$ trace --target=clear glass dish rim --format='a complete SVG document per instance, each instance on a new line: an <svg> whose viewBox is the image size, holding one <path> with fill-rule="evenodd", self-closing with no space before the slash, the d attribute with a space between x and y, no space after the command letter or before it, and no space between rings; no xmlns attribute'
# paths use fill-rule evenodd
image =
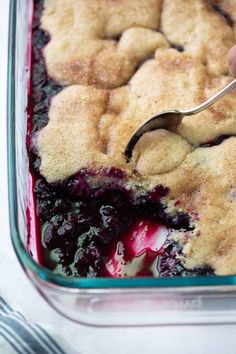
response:
<svg viewBox="0 0 236 354"><path fill-rule="evenodd" d="M77 289L88 288L92 289L113 288L136 288L179 287L202 286L214 286L219 285L223 286L236 284L236 275L224 276L211 276L163 278L69 278L54 274L49 270L38 264L34 260L27 252L20 237L17 220L17 203L16 172L15 165L16 161L15 154L15 70L16 32L17 4L18 0L10 0L9 30L8 55L7 96L7 147L8 181L9 210L10 230L12 243L16 254L24 270L28 269L34 273L43 280L68 289L73 288Z"/></svg>

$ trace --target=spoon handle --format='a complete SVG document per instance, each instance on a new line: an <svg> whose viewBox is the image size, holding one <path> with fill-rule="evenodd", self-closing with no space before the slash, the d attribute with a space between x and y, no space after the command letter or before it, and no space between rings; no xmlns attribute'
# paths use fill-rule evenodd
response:
<svg viewBox="0 0 236 354"><path fill-rule="evenodd" d="M230 92L235 88L236 88L236 79L235 79L231 82L225 87L220 91L206 101L201 104L190 110L182 111L181 109L181 113L185 116L196 114L207 108L214 103L223 97Z"/></svg>

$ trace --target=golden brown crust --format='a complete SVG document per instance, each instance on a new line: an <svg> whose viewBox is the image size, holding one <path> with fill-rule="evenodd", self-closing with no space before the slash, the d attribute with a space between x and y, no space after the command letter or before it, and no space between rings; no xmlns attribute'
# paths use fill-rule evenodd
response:
<svg viewBox="0 0 236 354"><path fill-rule="evenodd" d="M186 51L193 53L201 59L202 63L205 63L210 73L214 75L220 75L228 73L228 69L225 59L228 50L234 43L234 35L233 30L221 16L210 8L205 1L199 0L178 0L174 1L170 0L165 0L163 6L162 18L161 23L161 27L167 39L174 44L182 45Z"/></svg>
<svg viewBox="0 0 236 354"><path fill-rule="evenodd" d="M103 88L114 88L127 82L134 72L136 67L143 59L151 54L159 47L167 47L168 43L162 34L155 31L158 27L160 14L161 0L121 0L117 1L105 0L68 0L64 1L46 0L44 14L42 18L42 27L50 33L51 39L44 52L49 75L61 83L68 84L79 84L94 85ZM118 36L122 37L116 40Z"/></svg>
<svg viewBox="0 0 236 354"><path fill-rule="evenodd" d="M51 36L51 40L45 49L45 57L49 75L61 83L66 84L78 84L93 85L103 88L114 88L126 83L133 74L138 64L145 58L154 53L155 49L169 46L167 40L172 44L183 46L185 50L197 55L206 66L211 74L218 75L229 73L225 62L225 58L228 48L234 44L234 32L227 22L203 0L175 0L121 0L117 1L105 0L69 0L65 1L59 0L46 0L44 13L42 19L42 28L48 31ZM218 3L226 11L233 11L235 4L231 2L211 0ZM162 34L156 31L160 25L160 17Z"/></svg>
<svg viewBox="0 0 236 354"><path fill-rule="evenodd" d="M226 54L233 40L233 31L219 14L212 10L202 1L164 0L161 25L167 38L176 44L183 45L186 51L181 53L174 49L168 49L163 41L162 49L151 48L155 53L155 57L145 62L132 77L127 85L111 90L105 90L88 86L75 85L67 88L53 98L47 126L41 130L37 139L38 150L42 160L41 173L51 182L68 177L82 168L112 166L120 168L144 181L150 187L160 183L170 187L170 193L167 198L170 209L174 211L179 208L189 213L194 222L195 229L191 232L177 235L184 246L186 266L193 267L208 264L213 267L217 274L236 274L236 223L235 215L236 193L236 136L227 139L217 146L201 147L201 144L212 141L222 135L236 135L236 92L232 93L204 112L191 117L185 117L174 133L161 130L145 134L135 147L132 162L128 165L125 160L123 153L128 140L139 125L152 115L167 109L185 109L193 107L212 95L232 79L225 68ZM149 46L148 41L154 34L153 30L133 27L124 32L118 44L102 41L103 50L93 60L100 60L98 74L92 73L101 87L113 87L119 85L116 76L104 63L114 60L118 72L131 70L126 78L133 74L126 57L141 57L143 53L142 46L137 46L137 32L145 41L145 45ZM58 14L51 15L49 9L56 1L48 0L43 22L44 27L49 26L53 38L61 26L66 32L67 25ZM81 76L79 82L85 84L91 83L91 71L72 69L76 65L81 65L76 61L70 64L63 75L67 76L70 70ZM119 20L115 16L113 34L122 30ZM69 14L76 1L68 1L64 11ZM92 44L88 40L88 47L84 49L83 42L77 43L79 50L89 51ZM127 1L107 1L112 6L123 6ZM92 0L90 6L103 6L105 0L99 1ZM75 4L83 4L85 13L88 10L84 1L79 1ZM51 45L61 45L61 39L56 42L52 38ZM123 57L117 54L119 45L122 49ZM106 31L113 31L106 23ZM152 6L157 6L157 2L152 1ZM121 9L118 18L123 18ZM50 16L55 17L50 25ZM71 51L65 50L65 57ZM62 73L66 66L62 63ZM46 48L45 54L48 61L48 54ZM87 51L84 59L88 60ZM135 48L134 52L129 48Z"/></svg>
<svg viewBox="0 0 236 354"><path fill-rule="evenodd" d="M71 86L65 89L53 98L49 115L49 122L47 126L40 131L37 141L39 151L42 158L41 165L41 169L42 173L50 182L64 179L84 167L91 168L96 168L114 165L125 170L126 167L121 159L117 159L116 156L110 158L106 154L105 147L99 133L99 121L107 106L109 97L109 92L89 87L81 86Z"/></svg>
<svg viewBox="0 0 236 354"><path fill-rule="evenodd" d="M176 169L186 158L188 153L192 152L192 146L185 141L181 136L175 133L160 129L145 134L138 142L135 148L133 155L133 162L135 166L136 172L144 178L156 175L167 173L172 171Z"/></svg>

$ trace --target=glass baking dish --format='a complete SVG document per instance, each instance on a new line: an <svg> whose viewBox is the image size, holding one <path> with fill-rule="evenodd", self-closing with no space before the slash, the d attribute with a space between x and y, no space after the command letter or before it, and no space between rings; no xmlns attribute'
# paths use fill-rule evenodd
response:
<svg viewBox="0 0 236 354"><path fill-rule="evenodd" d="M35 261L33 256L34 252L27 249L28 232L32 225L36 222L32 197L32 187L28 169L29 165L26 148L28 95L30 72L30 44L31 38L30 29L33 9L32 2L28 0L11 0L10 7L8 85L8 168L11 238L17 256L27 276L48 303L59 312L71 320L89 325L102 326L162 325L171 324L218 323L231 323L236 322L236 276L212 276L177 278L127 278L123 279L107 278L68 278L54 274L49 270L41 266ZM36 237L32 233L31 238Z"/></svg>

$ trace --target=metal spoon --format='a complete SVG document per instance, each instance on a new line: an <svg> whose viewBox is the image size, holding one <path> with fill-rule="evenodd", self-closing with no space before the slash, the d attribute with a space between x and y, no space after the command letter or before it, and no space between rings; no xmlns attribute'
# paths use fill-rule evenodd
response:
<svg viewBox="0 0 236 354"><path fill-rule="evenodd" d="M202 111L210 106L230 92L236 87L236 79L235 79L224 88L206 101L192 109L188 110L172 110L164 111L154 116L149 119L142 125L136 131L131 138L125 150L125 155L128 162L131 158L134 147L138 141L144 133L158 129L172 129L176 127L182 120L184 116L189 116L194 115Z"/></svg>

